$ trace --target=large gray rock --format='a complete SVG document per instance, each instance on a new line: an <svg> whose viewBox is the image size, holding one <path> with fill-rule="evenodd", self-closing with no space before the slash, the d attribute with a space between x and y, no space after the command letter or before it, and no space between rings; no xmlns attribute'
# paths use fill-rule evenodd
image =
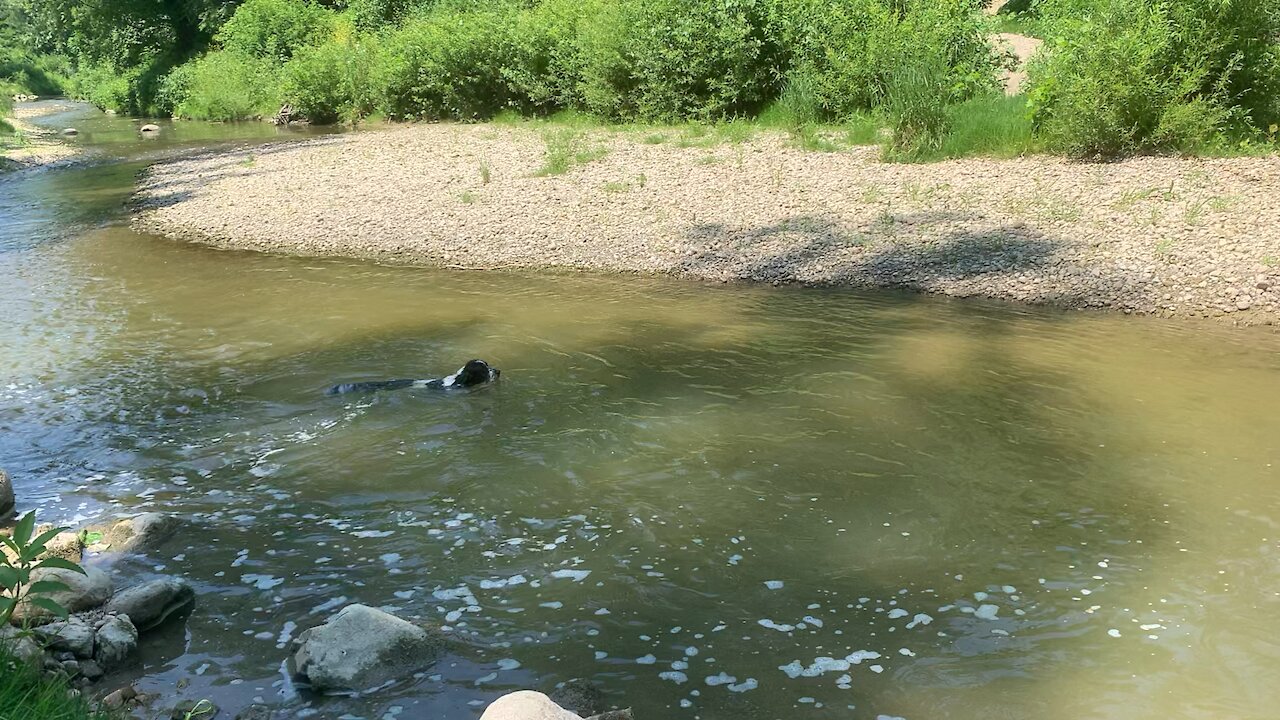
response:
<svg viewBox="0 0 1280 720"><path fill-rule="evenodd" d="M106 672L118 666L136 650L138 642L138 632L127 617L109 615L96 632L94 659Z"/></svg>
<svg viewBox="0 0 1280 720"><path fill-rule="evenodd" d="M0 469L0 520L11 514L15 506L15 497L11 480L8 474L4 471Z"/></svg>
<svg viewBox="0 0 1280 720"><path fill-rule="evenodd" d="M63 651L72 653L78 658L91 658L94 653L95 631L92 626L82 621L73 618L68 621L53 622L35 629L35 633L41 638L47 649L54 651Z"/></svg>
<svg viewBox="0 0 1280 720"><path fill-rule="evenodd" d="M117 594L108 601L105 608L106 612L126 616L139 631L146 631L159 625L171 616L188 608L195 603L195 591L186 581L176 578L163 578L144 583L126 590Z"/></svg>
<svg viewBox="0 0 1280 720"><path fill-rule="evenodd" d="M557 685L548 695L552 701L582 717L593 716L604 711L607 706L604 696L600 689L588 680L581 678L573 678Z"/></svg>
<svg viewBox="0 0 1280 720"><path fill-rule="evenodd" d="M100 543L107 545L109 550L116 552L129 552L144 553L154 549L172 537L182 524L175 518L158 513L145 513L140 515L117 522L103 531Z"/></svg>
<svg viewBox="0 0 1280 720"><path fill-rule="evenodd" d="M85 568L86 574L55 568L38 568L30 574L32 582L48 580L64 583L68 589L44 595L72 613L79 612L97 607L105 603L112 593L112 582L104 572L95 568ZM53 617L51 612L23 601L15 610L12 617L13 624L21 624L27 621L38 622L45 621Z"/></svg>
<svg viewBox="0 0 1280 720"><path fill-rule="evenodd" d="M490 704L482 715L480 720L580 720L578 715L561 707L544 694L526 690L507 694Z"/></svg>
<svg viewBox="0 0 1280 720"><path fill-rule="evenodd" d="M297 673L306 679L315 690L362 690L402 677L432 664L442 653L444 642L436 634L382 611L358 603L344 608L323 625L303 632L297 640L299 647L293 658Z"/></svg>

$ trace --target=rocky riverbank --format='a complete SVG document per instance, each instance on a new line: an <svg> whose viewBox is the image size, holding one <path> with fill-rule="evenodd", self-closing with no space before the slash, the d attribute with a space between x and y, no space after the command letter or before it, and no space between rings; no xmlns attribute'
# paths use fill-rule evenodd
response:
<svg viewBox="0 0 1280 720"><path fill-rule="evenodd" d="M18 132L17 140L9 147L0 146L0 171L7 167L17 169L37 167L49 167L66 164L75 160L83 154L83 149L59 139L59 133L36 126L30 122L33 118L64 111L73 107L74 103L59 101L41 103L37 105L23 104L16 106L12 116L4 119Z"/></svg>
<svg viewBox="0 0 1280 720"><path fill-rule="evenodd" d="M759 135L745 142L679 142L675 133L553 130L543 134L523 127L442 125L413 126L171 161L153 167L140 183L137 228L224 247L299 254L366 257L386 261L476 269L553 267L670 274L707 279L886 287L1166 316L1224 316L1241 323L1274 325L1280 313L1280 157L1196 160L1146 158L1111 164L1085 164L1044 157L1010 160L970 159L918 165L881 163L874 147L819 153L796 148L783 135Z"/></svg>

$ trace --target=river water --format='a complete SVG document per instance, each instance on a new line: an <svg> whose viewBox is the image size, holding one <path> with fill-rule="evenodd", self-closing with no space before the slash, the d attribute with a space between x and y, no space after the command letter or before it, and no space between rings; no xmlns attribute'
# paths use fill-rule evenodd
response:
<svg viewBox="0 0 1280 720"><path fill-rule="evenodd" d="M1273 331L882 293L704 284L635 277L451 272L218 251L130 232L124 207L136 173L158 156L215 141L251 142L279 137L273 127L185 124L142 142L129 121L76 110L41 122L79 127L99 162L0 179L0 464L14 476L20 504L67 524L142 509L174 513L191 521L182 537L129 571L184 575L199 589L199 606L185 625L145 639L139 663L123 677L167 699L212 697L229 714L260 701L290 717L473 718L499 694L585 676L640 718L821 718L992 719L1276 718L1280 687L1280 337ZM315 697L291 685L282 667L290 637L352 601L439 622L456 641L445 659L420 677L364 697ZM321 391L335 381L442 375L479 356L504 370L499 385L449 397L412 391L330 398Z"/></svg>

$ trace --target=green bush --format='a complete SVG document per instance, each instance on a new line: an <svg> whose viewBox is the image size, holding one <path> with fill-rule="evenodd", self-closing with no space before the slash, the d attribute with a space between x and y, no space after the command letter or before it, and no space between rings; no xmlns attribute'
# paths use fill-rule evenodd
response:
<svg viewBox="0 0 1280 720"><path fill-rule="evenodd" d="M215 38L224 49L247 56L285 62L300 48L325 41L332 31L334 14L326 9L307 0L246 0L222 27Z"/></svg>
<svg viewBox="0 0 1280 720"><path fill-rule="evenodd" d="M550 114L562 109L583 107L581 88L584 61L579 39L583 23L600 11L604 4L603 0L544 0L532 9L516 14L511 41L513 56L502 72L513 89L519 109L527 113Z"/></svg>
<svg viewBox="0 0 1280 720"><path fill-rule="evenodd" d="M94 709L82 695L71 696L67 682L45 674L38 668L29 666L14 656L9 647L0 642L0 716L6 720L115 720L118 716L110 711Z"/></svg>
<svg viewBox="0 0 1280 720"><path fill-rule="evenodd" d="M62 57L35 54L16 47L0 47L0 85L7 87L5 94L11 96L16 93L33 94L40 96L61 95L68 90L71 69L68 62Z"/></svg>
<svg viewBox="0 0 1280 720"><path fill-rule="evenodd" d="M773 23L788 52L788 86L803 87L814 114L828 120L840 120L880 105L886 99L891 76L923 55L938 59L942 65L941 92L935 100L945 106L995 89L1000 59L987 40L986 27L972 0L850 0L834 3L823 0L776 0Z"/></svg>
<svg viewBox="0 0 1280 720"><path fill-rule="evenodd" d="M282 94L279 67L269 60L250 56L237 52L223 50L214 52L174 70L162 86L168 101L174 103L174 116L187 119L226 121L266 117L275 114L281 103Z"/></svg>
<svg viewBox="0 0 1280 720"><path fill-rule="evenodd" d="M769 7L766 0L624 0L603 6L584 24L581 40L583 82L582 96L586 109L610 119L671 121L681 119L717 120L754 114L776 97L783 78L779 72L781 51L768 29Z"/></svg>
<svg viewBox="0 0 1280 720"><path fill-rule="evenodd" d="M1113 157L1145 152L1203 150L1235 141L1259 138L1280 115L1280 13L1273 0L1185 0L1176 4L1151 0L1044 0L1040 8L1049 36L1045 52L1030 65L1031 97L1037 130L1051 149L1075 157Z"/></svg>
<svg viewBox="0 0 1280 720"><path fill-rule="evenodd" d="M283 68L283 93L285 101L310 121L317 124L331 124L343 119L355 119L369 115L374 107L373 81L378 59L378 48L373 37L349 37L345 40L335 39L321 45L299 49Z"/></svg>
<svg viewBox="0 0 1280 720"><path fill-rule="evenodd" d="M507 72L516 57L513 29L518 19L518 8L504 4L483 6L472 10L444 7L413 18L386 39L384 62L380 63L379 78L381 107L389 117L405 119L474 119L490 117L505 108L519 105L520 93Z"/></svg>

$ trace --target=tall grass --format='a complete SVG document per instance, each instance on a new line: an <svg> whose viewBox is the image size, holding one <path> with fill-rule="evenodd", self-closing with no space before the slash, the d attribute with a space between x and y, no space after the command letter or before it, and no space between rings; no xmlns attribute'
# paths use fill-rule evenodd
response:
<svg viewBox="0 0 1280 720"><path fill-rule="evenodd" d="M118 720L117 716L109 712L92 710L83 698L68 696L69 686L63 681L53 679L17 660L4 643L0 642L0 718L7 720Z"/></svg>

